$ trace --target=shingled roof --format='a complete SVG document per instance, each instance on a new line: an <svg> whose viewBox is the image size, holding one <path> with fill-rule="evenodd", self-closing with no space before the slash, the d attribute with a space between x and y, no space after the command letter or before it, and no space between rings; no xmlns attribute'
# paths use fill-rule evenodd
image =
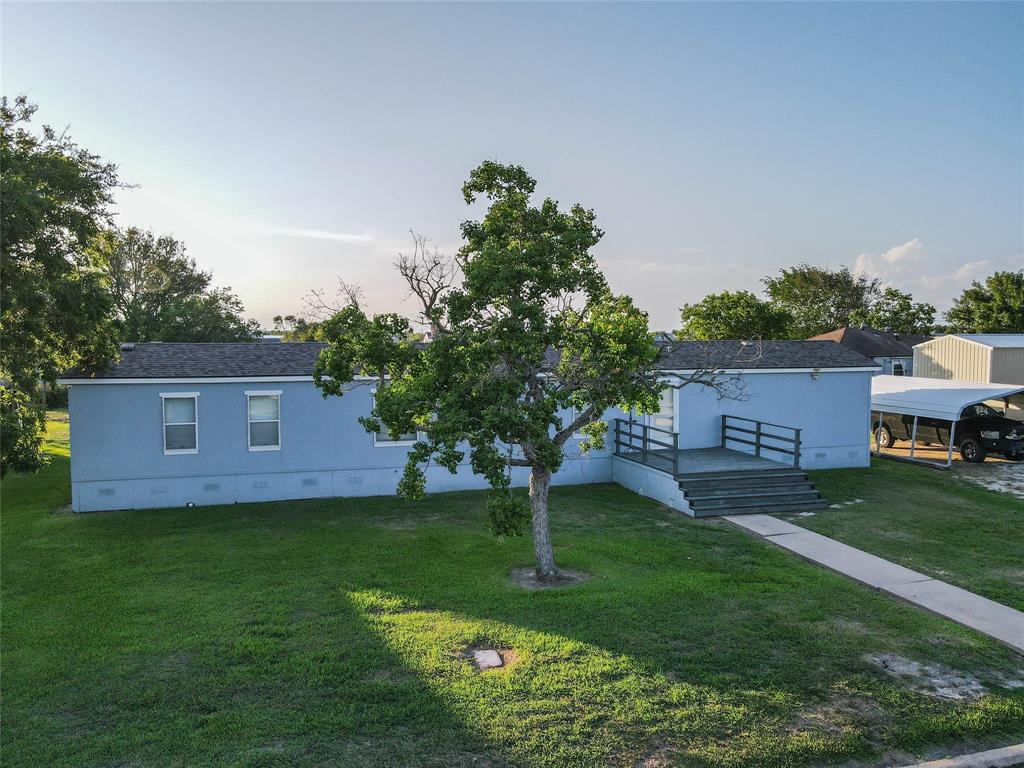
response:
<svg viewBox="0 0 1024 768"><path fill-rule="evenodd" d="M254 343L139 343L122 345L120 360L104 371L94 375L87 375L74 371L68 372L63 378L68 380L81 379L131 379L273 377L310 376L320 352L326 345L322 343Z"/></svg>
<svg viewBox="0 0 1024 768"><path fill-rule="evenodd" d="M311 376L318 354L327 345L320 343L142 343L123 345L119 362L94 376L72 371L62 378L69 382L86 380L234 378ZM713 368L746 369L797 368L852 368L873 366L872 361L831 341L776 341L754 342L728 341L678 341L659 345L659 366L660 370L688 370Z"/></svg>
<svg viewBox="0 0 1024 768"><path fill-rule="evenodd" d="M662 370L699 370L718 369L741 370L781 369L852 368L877 367L873 361L832 341L801 340L763 341L683 341L662 345L657 367Z"/></svg>
<svg viewBox="0 0 1024 768"><path fill-rule="evenodd" d="M811 338L815 340L831 340L860 354L869 357L913 357L913 346L932 339L932 336L917 334L899 334L876 330L866 326L848 326Z"/></svg>

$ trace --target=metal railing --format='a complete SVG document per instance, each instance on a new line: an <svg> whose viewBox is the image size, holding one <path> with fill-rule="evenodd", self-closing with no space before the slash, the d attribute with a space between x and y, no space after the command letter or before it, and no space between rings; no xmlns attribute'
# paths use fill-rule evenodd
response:
<svg viewBox="0 0 1024 768"><path fill-rule="evenodd" d="M673 476L678 474L679 460L679 435L673 431L628 419L615 418L614 449L616 455L634 458L639 454L640 463L652 466L649 460L652 455L671 464ZM670 456L664 456L661 452L668 452Z"/></svg>
<svg viewBox="0 0 1024 768"><path fill-rule="evenodd" d="M721 447L728 448L728 443L738 443L754 447L754 455L760 457L764 451L771 451L787 455L792 457L794 467L800 467L801 445L801 429L741 417L737 417L723 414L721 418ZM765 443L765 439L791 446L790 448L770 443ZM755 426L751 428L734 424L734 421ZM791 434L779 434L765 429L786 431ZM749 437L736 436L744 435Z"/></svg>

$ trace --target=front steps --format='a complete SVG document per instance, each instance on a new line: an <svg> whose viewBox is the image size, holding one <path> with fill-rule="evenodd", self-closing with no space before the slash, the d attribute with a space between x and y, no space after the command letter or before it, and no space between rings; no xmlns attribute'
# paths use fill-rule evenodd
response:
<svg viewBox="0 0 1024 768"><path fill-rule="evenodd" d="M777 468L744 469L685 473L675 476L694 517L704 517L739 514L777 513L809 511L825 508L827 503L801 469L781 466Z"/></svg>

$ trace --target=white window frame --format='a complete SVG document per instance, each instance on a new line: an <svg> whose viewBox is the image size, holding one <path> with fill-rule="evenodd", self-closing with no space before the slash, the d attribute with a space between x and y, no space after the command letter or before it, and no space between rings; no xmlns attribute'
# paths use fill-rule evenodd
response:
<svg viewBox="0 0 1024 768"><path fill-rule="evenodd" d="M199 392L167 392L160 393L163 451L165 455L199 454L198 403ZM175 426L193 425L195 432L195 439L196 447L189 449L167 449L166 429L167 425L164 404L164 399L193 399L194 405L195 421L170 425Z"/></svg>
<svg viewBox="0 0 1024 768"><path fill-rule="evenodd" d="M374 447L407 447L415 445L420 439L422 433L417 429L415 439L409 440L387 440L379 439L377 431L372 434ZM375 405L376 389L370 390L372 400Z"/></svg>
<svg viewBox="0 0 1024 768"><path fill-rule="evenodd" d="M245 391L247 420L246 421L247 443L249 452L281 451L282 436L281 433L281 390L253 390L255 391ZM253 421L251 417L250 400L251 397L276 397L278 401L278 418L275 420L258 420L254 423L270 423L276 421L278 428L278 442L276 445L256 446L251 445L251 425Z"/></svg>

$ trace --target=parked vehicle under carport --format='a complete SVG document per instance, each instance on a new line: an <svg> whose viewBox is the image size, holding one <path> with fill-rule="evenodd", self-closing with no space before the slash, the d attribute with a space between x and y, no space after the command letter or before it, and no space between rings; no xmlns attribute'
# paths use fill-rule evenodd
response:
<svg viewBox="0 0 1024 768"><path fill-rule="evenodd" d="M985 403L1001 401L1024 391L1024 386L883 375L872 378L871 429L875 432L878 455L901 439L910 442L909 458L914 462L916 447L922 444L939 444L947 449L945 467L951 466L953 449L957 448L964 461L975 463L984 461L989 454L999 454L1013 460L1024 459L1024 422L1014 420Z"/></svg>
<svg viewBox="0 0 1024 768"><path fill-rule="evenodd" d="M1007 418L1002 412L984 404L975 404L964 408L953 430L953 422L934 418L918 417L907 414L884 414L872 411L872 424L876 424L876 444L883 449L892 447L900 440L915 440L914 423L917 418L916 441L921 444L949 447L951 433L956 436L956 447L963 461L980 463L990 454L998 454L1015 461L1024 459L1024 423Z"/></svg>

